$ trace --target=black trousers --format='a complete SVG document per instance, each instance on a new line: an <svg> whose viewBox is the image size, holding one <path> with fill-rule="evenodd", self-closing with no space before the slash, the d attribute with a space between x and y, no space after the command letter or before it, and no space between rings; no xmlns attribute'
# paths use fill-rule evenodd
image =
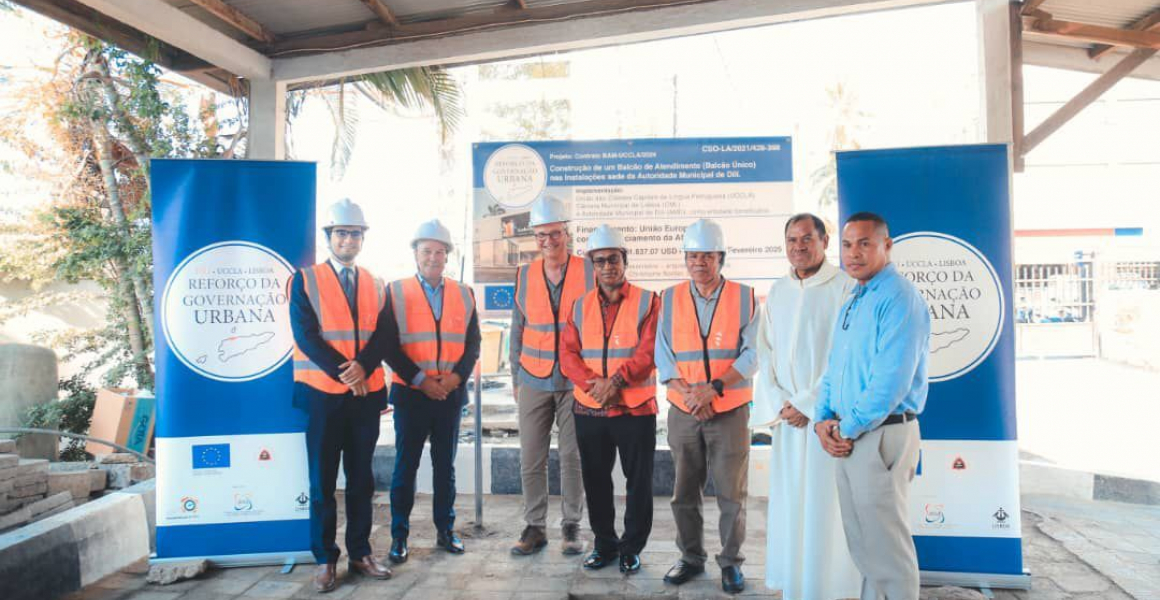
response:
<svg viewBox="0 0 1160 600"><path fill-rule="evenodd" d="M433 519L438 532L449 532L453 530L456 514L454 508L456 488L454 463L457 451L462 408L467 401L466 388L462 385L443 401L430 400L417 390L396 384L391 387L390 400L394 407L394 418L396 454L390 492L392 521L391 528L392 538L407 538L410 530L410 518L415 498L416 476L421 460L424 446L429 440L433 482Z"/></svg>
<svg viewBox="0 0 1160 600"><path fill-rule="evenodd" d="M336 543L337 508L335 494L338 469L341 460L346 478L345 498L346 510L345 540L348 557L354 562L372 553L369 540L372 524L372 500L374 489L372 461L380 427L380 410L387 394L384 390L359 399L349 393L341 395L316 394L309 399L309 419L306 434L307 453L309 465L311 550L318 564L335 563L341 552Z"/></svg>
<svg viewBox="0 0 1160 600"><path fill-rule="evenodd" d="M644 549L651 531L653 518L653 501L652 484L656 438L656 415L636 416L598 417L575 414L574 418L590 524L595 537L595 549L603 554L639 554ZM618 451L626 481L626 506L623 537L616 534L612 473Z"/></svg>

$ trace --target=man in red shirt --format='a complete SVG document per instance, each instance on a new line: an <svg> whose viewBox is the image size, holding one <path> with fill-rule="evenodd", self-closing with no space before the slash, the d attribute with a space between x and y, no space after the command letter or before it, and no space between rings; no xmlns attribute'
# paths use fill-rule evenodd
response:
<svg viewBox="0 0 1160 600"><path fill-rule="evenodd" d="M560 371L573 383L575 392L574 419L590 522L595 538L594 551L583 561L586 569L600 569L618 558L621 572L629 574L640 571L640 555L651 531L653 514L652 474L656 439L656 416L657 412L654 349L659 309L657 295L626 282L627 248L622 233L602 224L588 238L587 254L597 274L598 287L577 300L561 340ZM627 494L623 537L616 534L612 474L618 451L626 480Z"/></svg>

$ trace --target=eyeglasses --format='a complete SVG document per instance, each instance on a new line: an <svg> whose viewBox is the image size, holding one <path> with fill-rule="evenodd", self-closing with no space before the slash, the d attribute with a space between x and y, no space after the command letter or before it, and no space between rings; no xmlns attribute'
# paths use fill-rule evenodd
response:
<svg viewBox="0 0 1160 600"><path fill-rule="evenodd" d="M607 257L596 258L590 259L595 268L602 268L606 265L612 267L622 264L622 257L618 254L614 254Z"/></svg>
<svg viewBox="0 0 1160 600"><path fill-rule="evenodd" d="M364 231L360 230L355 230L333 229L331 233L341 239L345 239L349 238L355 240L359 240L363 238Z"/></svg>
<svg viewBox="0 0 1160 600"><path fill-rule="evenodd" d="M843 316L842 325L842 330L848 330L850 323L850 317L854 308L861 298L865 291L865 285L859 285L857 287L852 300L847 306Z"/></svg>
<svg viewBox="0 0 1160 600"><path fill-rule="evenodd" d="M564 233L564 230L559 230L548 233L535 233L535 239L539 242L544 242L548 240L557 241L561 238Z"/></svg>

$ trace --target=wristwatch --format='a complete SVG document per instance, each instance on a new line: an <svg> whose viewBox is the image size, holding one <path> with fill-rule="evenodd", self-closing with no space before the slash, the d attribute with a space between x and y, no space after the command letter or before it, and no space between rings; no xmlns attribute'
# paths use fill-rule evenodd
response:
<svg viewBox="0 0 1160 600"><path fill-rule="evenodd" d="M709 383L715 391L718 397L722 397L724 394L725 386L724 382L720 379L714 379Z"/></svg>

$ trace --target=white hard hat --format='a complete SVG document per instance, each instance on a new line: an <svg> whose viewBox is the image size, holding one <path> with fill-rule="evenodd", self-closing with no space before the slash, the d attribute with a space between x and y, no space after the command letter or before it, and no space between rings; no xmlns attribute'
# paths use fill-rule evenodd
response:
<svg viewBox="0 0 1160 600"><path fill-rule="evenodd" d="M627 249L624 235L618 230L613 228L606 224L602 224L595 229L587 239L586 251L590 253L596 250L616 248L623 250Z"/></svg>
<svg viewBox="0 0 1160 600"><path fill-rule="evenodd" d="M452 251L454 247L449 229L442 224L437 218L420 224L411 241L411 248L416 248L419 242L423 240L431 240L440 242L446 245L448 252Z"/></svg>
<svg viewBox="0 0 1160 600"><path fill-rule="evenodd" d="M551 196L542 196L533 203L530 214L530 221L529 225L533 227L560 222L565 222L569 221L564 204L561 200Z"/></svg>
<svg viewBox="0 0 1160 600"><path fill-rule="evenodd" d="M326 231L333 227L340 226L358 227L364 230L369 229L362 211L360 207L348 198L343 198L330 206L327 212L326 218L323 222L322 229Z"/></svg>
<svg viewBox="0 0 1160 600"><path fill-rule="evenodd" d="M719 224L709 219L699 219L686 228L684 233L683 248L684 252L726 252L723 230Z"/></svg>

